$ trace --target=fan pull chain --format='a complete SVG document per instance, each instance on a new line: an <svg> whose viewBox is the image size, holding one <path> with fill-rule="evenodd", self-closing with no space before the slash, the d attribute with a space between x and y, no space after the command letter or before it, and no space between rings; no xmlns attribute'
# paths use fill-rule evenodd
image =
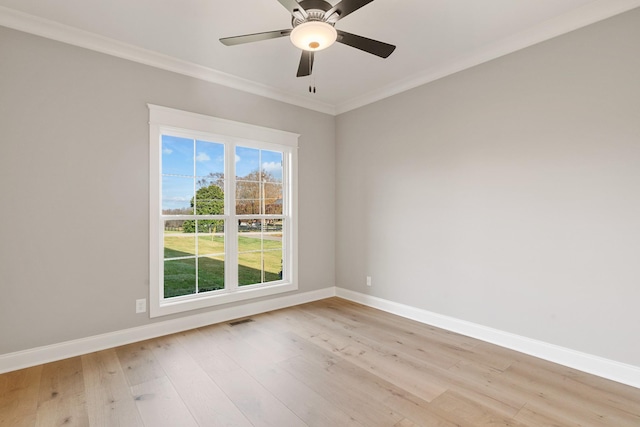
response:
<svg viewBox="0 0 640 427"><path fill-rule="evenodd" d="M311 82L309 86L309 92L315 94L316 92L315 78L314 76L310 76Z"/></svg>
<svg viewBox="0 0 640 427"><path fill-rule="evenodd" d="M309 92L315 94L316 92L315 80L315 76L312 74L309 75L311 81L309 87ZM311 73L312 67L312 55L309 55L309 70Z"/></svg>

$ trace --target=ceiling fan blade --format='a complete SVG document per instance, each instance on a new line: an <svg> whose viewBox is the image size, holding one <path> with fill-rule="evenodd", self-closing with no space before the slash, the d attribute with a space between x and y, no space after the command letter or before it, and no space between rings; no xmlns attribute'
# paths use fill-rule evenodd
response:
<svg viewBox="0 0 640 427"><path fill-rule="evenodd" d="M338 35L337 40L339 42L364 51L386 59L395 50L396 46L375 40L338 30L337 31Z"/></svg>
<svg viewBox="0 0 640 427"><path fill-rule="evenodd" d="M337 4L325 13L325 19L336 13L338 14L338 19L341 19L364 6L373 1L374 0L343 0Z"/></svg>
<svg viewBox="0 0 640 427"><path fill-rule="evenodd" d="M296 77L302 77L311 75L313 66L314 58L314 51L304 51L303 49Z"/></svg>
<svg viewBox="0 0 640 427"><path fill-rule="evenodd" d="M296 0L278 0L278 2L288 10L290 14L294 15L295 10L301 11L300 12L303 16L304 18L308 17L306 12L300 5Z"/></svg>
<svg viewBox="0 0 640 427"><path fill-rule="evenodd" d="M277 38L288 36L292 30L290 29L286 29L284 30L274 31L251 34L229 37L220 39L220 42L227 46L231 46L241 44Z"/></svg>

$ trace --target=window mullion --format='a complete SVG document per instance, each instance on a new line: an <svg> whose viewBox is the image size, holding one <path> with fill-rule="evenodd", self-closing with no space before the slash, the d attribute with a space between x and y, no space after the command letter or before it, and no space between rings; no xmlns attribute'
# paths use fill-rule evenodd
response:
<svg viewBox="0 0 640 427"><path fill-rule="evenodd" d="M199 224L197 215L198 201L196 196L197 192L196 177L197 174L196 169L196 159L197 155L196 151L197 147L196 139L193 139L193 205L193 209L195 229L195 294L197 295L199 292L199 260L198 256L199 252L198 247L199 242L198 233Z"/></svg>
<svg viewBox="0 0 640 427"><path fill-rule="evenodd" d="M263 152L261 149L259 152L259 191L260 215L264 215L266 213L265 204L265 185L264 172L262 168L263 163L262 156ZM260 218L260 283L265 283L265 273L264 250L264 224L265 222L264 218Z"/></svg>
<svg viewBox="0 0 640 427"><path fill-rule="evenodd" d="M290 270L290 248L289 239L292 234L290 217L291 219L291 207L290 203L291 191L290 182L291 154L287 153L283 155L282 198L283 203L282 210L282 260L282 265L283 279L289 280L289 278L285 276Z"/></svg>
<svg viewBox="0 0 640 427"><path fill-rule="evenodd" d="M225 288L232 292L238 289L238 222L235 211L236 203L236 194L235 145L231 143L226 147L225 158L227 175L225 181L225 209L227 213L228 221L228 230L225 226Z"/></svg>

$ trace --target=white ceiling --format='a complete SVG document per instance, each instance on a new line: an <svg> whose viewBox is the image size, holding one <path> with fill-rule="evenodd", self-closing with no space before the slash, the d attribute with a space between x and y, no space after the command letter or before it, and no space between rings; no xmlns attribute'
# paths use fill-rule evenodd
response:
<svg viewBox="0 0 640 427"><path fill-rule="evenodd" d="M640 0L376 0L338 22L335 28L397 45L395 52L386 60L338 43L316 55L312 77L318 92L309 94L310 78L295 78L300 52L285 38L229 47L220 44L218 38L251 33L292 28L289 12L276 0L0 0L0 25L6 26L168 69L333 114L351 109L402 91L639 6ZM333 5L339 0L329 0Z"/></svg>

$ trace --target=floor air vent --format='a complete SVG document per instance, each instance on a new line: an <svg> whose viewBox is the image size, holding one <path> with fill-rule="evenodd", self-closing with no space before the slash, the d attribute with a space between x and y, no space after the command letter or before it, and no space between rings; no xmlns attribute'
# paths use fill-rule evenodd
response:
<svg viewBox="0 0 640 427"><path fill-rule="evenodd" d="M247 318L249 319L244 319L231 322L227 323L231 326L234 326L251 322L253 322L253 319Z"/></svg>

